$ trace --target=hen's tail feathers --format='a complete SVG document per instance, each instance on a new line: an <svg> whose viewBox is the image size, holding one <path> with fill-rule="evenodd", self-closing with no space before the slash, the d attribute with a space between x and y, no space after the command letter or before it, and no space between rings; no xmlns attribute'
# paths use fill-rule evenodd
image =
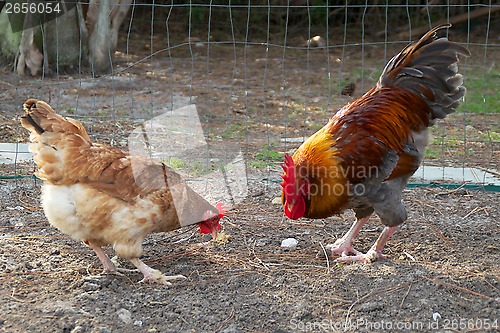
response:
<svg viewBox="0 0 500 333"><path fill-rule="evenodd" d="M465 94L466 89L463 85L463 77L458 71L459 55L470 56L469 50L463 45L450 41L446 38L437 38L436 31L451 27L451 24L445 24L436 27L427 32L420 40L407 46L397 55L390 60L384 69L378 83L378 88L389 85L396 85L415 93L423 98L431 108L430 121L439 118L443 118L454 111Z"/></svg>
<svg viewBox="0 0 500 333"><path fill-rule="evenodd" d="M65 118L55 113L53 109L47 103L33 99L28 99L23 105L25 113L21 118L21 122L22 126L29 130L34 136L39 136L46 132L76 134L89 143L90 139L86 131L80 122L70 118Z"/></svg>

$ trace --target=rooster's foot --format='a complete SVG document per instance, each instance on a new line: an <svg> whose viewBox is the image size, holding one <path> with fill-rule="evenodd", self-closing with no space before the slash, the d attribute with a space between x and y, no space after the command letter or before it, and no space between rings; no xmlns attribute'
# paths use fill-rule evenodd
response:
<svg viewBox="0 0 500 333"><path fill-rule="evenodd" d="M348 242L343 238L337 240L334 244L330 244L326 245L326 249L332 251L332 255L341 255L342 257L346 257L350 255L351 254L357 255L361 255L362 253L352 247L352 243Z"/></svg>
<svg viewBox="0 0 500 333"><path fill-rule="evenodd" d="M343 255L335 260L336 262L343 263L347 263L357 261L365 263L370 263L379 259L386 259L386 256L372 248L366 253L362 253L358 252L358 254L354 255Z"/></svg>

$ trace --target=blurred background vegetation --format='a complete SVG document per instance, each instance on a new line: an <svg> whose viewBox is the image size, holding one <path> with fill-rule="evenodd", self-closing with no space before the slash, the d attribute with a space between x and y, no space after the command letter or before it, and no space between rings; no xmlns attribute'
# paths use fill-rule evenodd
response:
<svg viewBox="0 0 500 333"><path fill-rule="evenodd" d="M428 28L430 22L451 21L456 20L463 32L474 31L487 23L498 28L500 19L500 6L492 6L491 1L473 1L459 0L437 1L390 1L386 0L364 1L306 0L252 0L242 1L201 0L197 1L155 1L155 6L153 11L150 3L143 1L136 1L134 24L137 29L150 29L152 21L156 31L165 29L165 19L169 23L169 28L178 31L205 32L210 28L211 38L217 39L226 38L229 32L238 40L269 34L271 40L281 41L286 31L288 36L301 35L306 37L328 30L329 34L336 34L344 29L353 28L351 32L353 37L361 33L368 38L403 32L405 34L412 28L424 26ZM365 26L364 32L358 27Z"/></svg>

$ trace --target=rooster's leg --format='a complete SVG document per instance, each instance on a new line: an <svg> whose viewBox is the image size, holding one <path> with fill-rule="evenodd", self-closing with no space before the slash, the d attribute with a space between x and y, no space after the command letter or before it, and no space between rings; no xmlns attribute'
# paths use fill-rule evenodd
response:
<svg viewBox="0 0 500 333"><path fill-rule="evenodd" d="M342 256L335 261L344 263L348 262L357 261L361 261L365 263L369 263L374 261L378 259L384 259L387 257L381 253L386 244L389 239L398 227L385 227L378 239L366 254L361 253L354 256Z"/></svg>
<svg viewBox="0 0 500 333"><path fill-rule="evenodd" d="M343 237L339 239L333 244L329 244L325 247L328 249L331 249L333 255L341 255L343 259L343 257L349 257L349 254L360 255L361 253L352 247L352 243L364 224L369 220L370 216L369 216L359 219L353 224L349 230Z"/></svg>
<svg viewBox="0 0 500 333"><path fill-rule="evenodd" d="M101 248L98 246L89 241L84 241L85 244L92 248L98 257L102 264L104 269L103 274L115 273L117 272L117 268Z"/></svg>
<svg viewBox="0 0 500 333"><path fill-rule="evenodd" d="M186 277L182 275L167 276L162 274L160 271L152 268L147 265L138 258L130 259L130 261L136 266L139 271L143 273L144 277L140 282L155 282L167 285L172 285L168 280L182 279L186 279Z"/></svg>

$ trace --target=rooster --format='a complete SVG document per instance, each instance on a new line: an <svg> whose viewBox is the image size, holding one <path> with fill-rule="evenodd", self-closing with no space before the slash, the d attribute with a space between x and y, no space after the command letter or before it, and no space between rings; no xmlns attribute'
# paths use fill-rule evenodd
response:
<svg viewBox="0 0 500 333"><path fill-rule="evenodd" d="M117 268L100 247L112 244L117 255L130 260L144 276L141 282L149 281L170 285L170 280L184 278L182 275L166 276L159 271L148 266L139 259L143 252L142 242L148 233L169 231L198 222L199 232L203 234L211 234L214 239L220 228L219 220L224 216L225 210L222 203L213 206L190 188L179 175L163 163L144 157L130 155L118 149L105 145L92 143L86 131L80 122L73 119L60 116L45 102L30 98L23 104L25 113L21 118L21 125L30 131L31 149L38 168L36 176L43 180L42 195L42 205L48 220L53 226L77 240L81 240L95 251L104 268L104 273L117 273Z"/></svg>
<svg viewBox="0 0 500 333"><path fill-rule="evenodd" d="M383 248L398 226L407 219L407 213L402 201L402 192L410 178L418 168L423 158L428 139L428 127L454 111L465 94L462 75L458 73L459 55L471 56L467 48L446 38L437 38L436 31L452 26L448 24L434 27L417 42L410 44L388 62L375 86L361 97L346 105L333 116L326 125L306 140L291 156L287 154L283 166L282 199L285 215L290 219L309 218L326 218L350 208L354 210L356 219L349 231L329 247L334 255L338 255L337 262L359 261L368 263L385 257L382 253ZM385 227L373 246L365 254L353 248L354 239L374 211Z"/></svg>

